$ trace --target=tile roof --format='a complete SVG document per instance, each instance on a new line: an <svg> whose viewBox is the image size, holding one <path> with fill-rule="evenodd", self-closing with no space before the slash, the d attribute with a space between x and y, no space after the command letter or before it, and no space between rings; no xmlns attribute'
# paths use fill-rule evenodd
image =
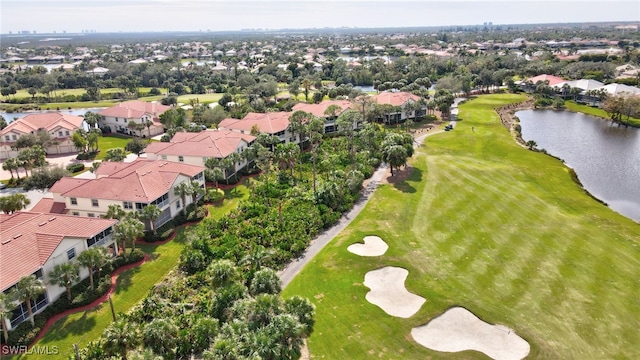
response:
<svg viewBox="0 0 640 360"><path fill-rule="evenodd" d="M49 258L65 237L87 239L114 225L118 220L97 218L79 217L56 214L29 212L17 212L13 214L4 214L0 215L0 269L0 290L4 290L16 283L23 276L31 274L40 268Z"/></svg>
<svg viewBox="0 0 640 360"><path fill-rule="evenodd" d="M603 89L608 93L615 96L617 95L621 95L625 94L637 96L640 95L640 88L623 84L616 83L612 83L601 87L596 89Z"/></svg>
<svg viewBox="0 0 640 360"><path fill-rule="evenodd" d="M338 112L338 115L350 108L354 105L349 101L345 100L327 100L317 104L297 103L299 104L294 105L292 109L294 112L299 110L307 112L312 114L317 117L323 117L327 116L324 113L327 108L332 105L337 105L343 110Z"/></svg>
<svg viewBox="0 0 640 360"><path fill-rule="evenodd" d="M552 86L556 85L560 83L565 82L565 80L559 77L553 75L543 74L542 74L537 76L527 79L528 80L535 84L539 81L549 81L549 85Z"/></svg>
<svg viewBox="0 0 640 360"><path fill-rule="evenodd" d="M64 128L73 131L81 127L84 120L84 118L80 116L76 116L57 112L46 112L48 113L34 114L30 114L24 117L11 122L9 125L0 131L0 136L13 131L18 133L27 134L37 130L43 128L49 132L58 127Z"/></svg>
<svg viewBox="0 0 640 360"><path fill-rule="evenodd" d="M401 106L410 100L419 101L420 97L416 95L406 92L385 92L378 93L380 94L373 96L374 101L379 104L389 104L395 106Z"/></svg>
<svg viewBox="0 0 640 360"><path fill-rule="evenodd" d="M148 114L153 118L154 122L159 123L157 120L161 114L170 109L172 107L155 102L148 102L136 100L132 100L130 101L122 102L101 111L98 114L102 116L116 117L128 119L137 119L142 117L143 115Z"/></svg>
<svg viewBox="0 0 640 360"><path fill-rule="evenodd" d="M567 81L554 85L554 87L561 88L566 84L570 86L572 88L576 87L586 91L589 90L596 89L594 88L602 87L604 84L596 80L590 79L581 79L579 80Z"/></svg>
<svg viewBox="0 0 640 360"><path fill-rule="evenodd" d="M66 204L63 202L56 202L51 198L42 198L35 206L30 209L31 212L47 213L58 214L66 214Z"/></svg>
<svg viewBox="0 0 640 360"><path fill-rule="evenodd" d="M145 148L145 152L160 155L170 155L225 158L234 152L244 143L249 144L255 140L255 136L248 134L242 134L234 131L226 130L207 130L196 133L184 132L176 133L169 143L165 142L155 142L150 144Z"/></svg>
<svg viewBox="0 0 640 360"><path fill-rule="evenodd" d="M291 116L292 112L280 112L254 113L250 112L242 119L235 119L229 118L222 120L219 125L220 128L244 131L249 133L255 124L261 133L265 133L274 134L278 132L286 130L290 124L289 120L289 116Z"/></svg>
<svg viewBox="0 0 640 360"><path fill-rule="evenodd" d="M139 159L130 163L103 162L96 172L96 179L85 179L86 182L75 187L67 185L69 178L61 178L62 183L58 188L58 182L49 190L65 197L90 198L147 203L155 200L170 190L180 174L192 177L203 171L205 167L182 163L159 160ZM68 190L60 192L59 188Z"/></svg>

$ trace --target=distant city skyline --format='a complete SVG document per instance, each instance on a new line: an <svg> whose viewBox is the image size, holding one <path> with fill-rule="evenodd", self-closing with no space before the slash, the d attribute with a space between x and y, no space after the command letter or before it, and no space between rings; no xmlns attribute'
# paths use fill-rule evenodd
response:
<svg viewBox="0 0 640 360"><path fill-rule="evenodd" d="M585 1L574 0L540 1L521 0L501 1L465 0L444 1L428 0L399 1L379 0L353 0L339 1L295 0L250 1L246 0L127 0L1 0L0 33L27 31L41 33L78 33L84 31L112 32L179 31L231 31L245 29L321 28L357 27L364 28L449 26L462 25L480 25L490 22L494 25L519 24L630 21L640 22L640 1L617 0Z"/></svg>

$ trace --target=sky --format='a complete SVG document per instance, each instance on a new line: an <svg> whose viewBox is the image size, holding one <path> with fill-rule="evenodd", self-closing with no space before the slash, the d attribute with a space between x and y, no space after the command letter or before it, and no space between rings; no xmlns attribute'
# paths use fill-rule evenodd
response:
<svg viewBox="0 0 640 360"><path fill-rule="evenodd" d="M221 31L247 29L315 28L332 27L399 27L465 25L480 25L491 21L494 25L509 24L626 21L640 22L640 0L602 0L598 1L582 0L499 0L495 1L475 0L399 0L345 0L341 1L303 0L71 0L0 0L0 33L16 32L26 30L42 33L80 32L87 29L102 32L182 31Z"/></svg>

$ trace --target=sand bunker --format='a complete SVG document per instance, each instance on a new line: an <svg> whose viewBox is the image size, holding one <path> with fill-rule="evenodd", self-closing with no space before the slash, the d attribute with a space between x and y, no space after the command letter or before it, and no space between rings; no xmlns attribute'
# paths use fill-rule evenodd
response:
<svg viewBox="0 0 640 360"><path fill-rule="evenodd" d="M365 236L364 239L364 244L356 243L348 246L347 250L350 252L360 256L367 256L371 257L380 256L384 254L388 250L388 246L380 237L376 236Z"/></svg>
<svg viewBox="0 0 640 360"><path fill-rule="evenodd" d="M378 306L388 314L394 316L404 318L408 318L415 314L426 300L419 296L408 292L404 284L409 272L405 269L396 267L385 267L380 269L368 272L365 276L364 285L371 289L366 295L366 300L373 304Z"/></svg>
<svg viewBox="0 0 640 360"><path fill-rule="evenodd" d="M529 344L512 330L502 325L493 325L486 323L464 308L456 307L448 310L443 314L425 325L411 329L411 334L415 341L430 349L445 352L455 352L467 350L475 350L483 353L495 360L517 360L522 359L528 355L530 350Z"/></svg>

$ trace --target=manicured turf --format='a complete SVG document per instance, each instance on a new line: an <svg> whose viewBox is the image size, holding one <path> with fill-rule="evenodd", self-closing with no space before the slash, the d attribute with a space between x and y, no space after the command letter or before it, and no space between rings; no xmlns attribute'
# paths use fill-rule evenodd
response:
<svg viewBox="0 0 640 360"><path fill-rule="evenodd" d="M249 194L249 190L246 185L246 179L242 184L230 189L225 190L225 197L224 201L218 204L212 205L207 205L208 213L208 217L218 220L225 214L237 207L240 201L247 198Z"/></svg>
<svg viewBox="0 0 640 360"><path fill-rule="evenodd" d="M587 359L640 358L638 331L640 327L640 226L588 197L572 180L567 169L555 158L519 147L498 120L494 107L524 99L516 95L490 95L473 100L460 106L460 121L453 131L430 137L412 160L413 174L405 181L381 186L361 214L309 264L284 291L283 296L301 295L310 298L317 307L315 330L308 342L312 357L327 359L371 359L487 358L478 352L442 353L429 350L412 341L410 332L413 327L424 324L453 306L465 307L487 322L502 324L511 328L531 344L530 358L561 359ZM367 272L385 266L399 266L410 270L406 285L410 291L428 299L419 312L408 320L391 317L364 299L368 289L362 283ZM362 240L365 235L378 235L391 246L386 254L376 258L362 258L346 251L348 245Z"/></svg>
<svg viewBox="0 0 640 360"><path fill-rule="evenodd" d="M162 280L165 275L177 265L184 242L183 227L175 239L163 245L143 245L139 247L152 258L139 267L123 272L118 278L116 287L112 299L116 311L125 313L145 297L152 286ZM72 353L74 343L82 348L89 342L98 338L102 332L112 321L112 315L107 301L94 309L72 314L58 321L35 346L57 346L60 352L57 356L46 355L42 356L30 355L29 359L36 358L49 359L58 358L65 359Z"/></svg>
<svg viewBox="0 0 640 360"><path fill-rule="evenodd" d="M610 116L603 110L599 108L595 107L590 107L592 106L578 104L572 101L566 101L565 104L567 110L575 112L580 112L603 118L610 120ZM640 119L635 118L631 117L629 120L629 123L631 126L640 127ZM626 123L626 116L625 121Z"/></svg>
<svg viewBox="0 0 640 360"><path fill-rule="evenodd" d="M106 154L108 149L117 148L125 148L126 144L133 138L129 137L122 136L115 134L105 135L100 138L98 144L100 151L97 155L95 160L102 160Z"/></svg>

